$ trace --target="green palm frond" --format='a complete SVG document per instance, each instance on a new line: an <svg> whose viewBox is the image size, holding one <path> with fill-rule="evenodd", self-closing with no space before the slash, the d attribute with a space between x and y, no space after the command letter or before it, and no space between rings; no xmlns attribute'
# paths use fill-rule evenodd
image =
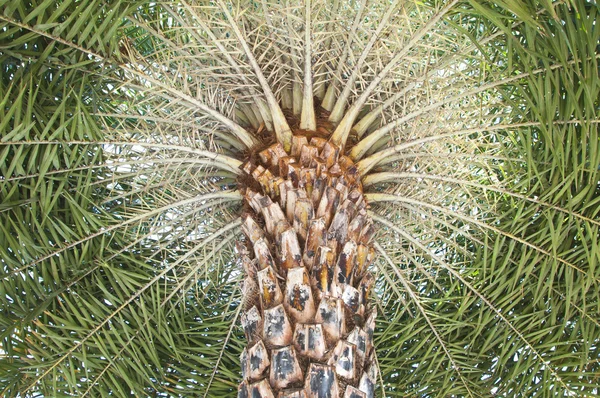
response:
<svg viewBox="0 0 600 398"><path fill-rule="evenodd" d="M376 302L380 312L376 334L382 396L596 396L600 377L600 140L598 134L600 103L598 6L592 1L305 1L203 1L0 0L0 396L230 396L237 390L243 336L236 323L244 296L235 243L241 239L240 165L258 148L276 141L290 144L291 129L314 127L313 102L326 110L335 131L331 140L345 144L364 176L365 194L377 227Z"/></svg>

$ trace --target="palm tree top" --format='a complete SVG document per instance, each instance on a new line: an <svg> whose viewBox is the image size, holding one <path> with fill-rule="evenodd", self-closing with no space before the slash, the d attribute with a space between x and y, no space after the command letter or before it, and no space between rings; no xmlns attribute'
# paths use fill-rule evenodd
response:
<svg viewBox="0 0 600 398"><path fill-rule="evenodd" d="M243 167L280 147L287 155L302 147L299 140L332 147L354 165L374 229L373 304L379 314L375 334L380 396L598 396L600 321L600 184L598 50L598 5L588 1L377 1L196 1L0 0L0 396L231 396L240 382L239 359L245 344L240 322L245 301L240 251L246 188L253 183Z"/></svg>

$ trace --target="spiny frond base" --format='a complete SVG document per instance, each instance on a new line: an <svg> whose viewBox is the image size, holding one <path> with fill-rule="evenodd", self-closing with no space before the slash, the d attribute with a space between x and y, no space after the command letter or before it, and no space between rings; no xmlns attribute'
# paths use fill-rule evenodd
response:
<svg viewBox="0 0 600 398"><path fill-rule="evenodd" d="M241 356L243 380L238 389L238 397L373 397L377 371L374 361L373 336L376 313L367 299L375 278L366 270L375 255L372 246L373 226L368 216L358 170L353 162L323 136L298 134L293 137L291 153L287 153L280 144L271 145L259 153L259 159L245 163L243 167L246 177L245 201L246 211L243 217L243 230L248 239L248 246L238 245L245 273L244 290L245 301L241 321L248 343Z"/></svg>

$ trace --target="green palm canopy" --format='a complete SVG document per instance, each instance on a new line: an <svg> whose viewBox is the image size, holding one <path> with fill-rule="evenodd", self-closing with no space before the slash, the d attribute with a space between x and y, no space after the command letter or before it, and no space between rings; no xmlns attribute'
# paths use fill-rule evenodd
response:
<svg viewBox="0 0 600 398"><path fill-rule="evenodd" d="M411 1L354 0L272 1L0 0L0 396L234 396L240 377L239 356L245 343L239 324L242 273L234 243L242 238L238 172L241 161L286 134L284 116L293 130L313 99L301 96L309 75L318 115L349 134L345 149L359 162L370 210L377 227L374 300L379 312L376 342L380 379L378 394L389 396L597 396L600 382L600 157L598 129L600 102L598 4L585 0Z"/></svg>

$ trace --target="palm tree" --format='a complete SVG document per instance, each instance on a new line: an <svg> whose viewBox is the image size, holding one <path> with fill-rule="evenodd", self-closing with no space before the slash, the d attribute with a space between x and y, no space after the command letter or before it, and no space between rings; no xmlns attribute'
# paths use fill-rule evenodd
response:
<svg viewBox="0 0 600 398"><path fill-rule="evenodd" d="M479 396L597 396L600 379L600 141L598 135L600 104L598 5L587 0L527 1L428 0L424 1L338 0L274 1L0 0L0 268L0 389L2 396L262 396L266 397Z"/></svg>

